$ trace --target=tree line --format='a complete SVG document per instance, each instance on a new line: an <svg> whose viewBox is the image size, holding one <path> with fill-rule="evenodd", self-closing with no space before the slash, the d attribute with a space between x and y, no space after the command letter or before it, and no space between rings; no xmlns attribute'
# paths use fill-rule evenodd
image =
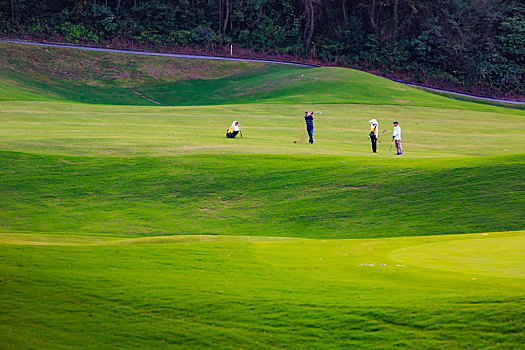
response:
<svg viewBox="0 0 525 350"><path fill-rule="evenodd" d="M133 42L139 45L165 47L190 47L213 51L232 44L259 52L315 59L343 66L354 67L416 82L431 82L444 86L461 86L474 91L496 95L525 95L525 2L521 0L147 0L0 0L0 36L31 36L44 39L58 37L67 42L105 43L117 40Z"/></svg>

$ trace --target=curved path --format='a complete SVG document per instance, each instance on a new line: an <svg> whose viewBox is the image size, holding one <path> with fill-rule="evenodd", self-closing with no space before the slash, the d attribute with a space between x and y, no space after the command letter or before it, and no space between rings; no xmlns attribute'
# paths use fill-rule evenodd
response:
<svg viewBox="0 0 525 350"><path fill-rule="evenodd" d="M21 44L54 47L58 47L85 50L109 52L151 56L156 56L182 58L204 59L215 60L239 61L252 62L284 64L308 67L323 67L319 65L288 61L265 59L260 59L214 56L190 54L165 53L161 52L154 52L142 50L132 50L112 48L85 45L39 42L19 40L4 39L0 38L0 42L14 43ZM472 98L487 101L517 105L525 105L525 101L515 101L499 99L484 97L462 93L434 88L421 84L411 83L394 79L390 80L407 85L418 87L429 90L444 93Z"/></svg>
<svg viewBox="0 0 525 350"><path fill-rule="evenodd" d="M516 101L499 99L467 94L435 88L422 84L406 82L401 80L387 78L387 79L410 86L419 87L423 89L444 93L460 96L483 100L494 102L509 104L521 105L525 105L525 101Z"/></svg>

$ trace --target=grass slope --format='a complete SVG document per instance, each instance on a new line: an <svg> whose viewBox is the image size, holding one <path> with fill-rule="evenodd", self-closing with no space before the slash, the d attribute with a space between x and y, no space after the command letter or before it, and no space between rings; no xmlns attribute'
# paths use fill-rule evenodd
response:
<svg viewBox="0 0 525 350"><path fill-rule="evenodd" d="M4 231L119 233L142 235L188 234L211 234L287 236L317 238L352 238L516 230L523 228L522 211L516 209L525 207L525 187L521 177L525 172L525 156L417 161L392 159L381 161L360 158L295 156L192 156L172 158L94 158L33 155L3 152L0 161L0 190L5 196L0 205L0 229Z"/></svg>
<svg viewBox="0 0 525 350"><path fill-rule="evenodd" d="M231 76L251 74L263 74L269 70L286 69L280 65L269 65L245 62L212 61L187 59L176 60L162 57L143 57L125 54L110 54L102 52L89 52L57 48L35 47L14 44L0 43L0 76L7 78L0 88L0 100L42 100L39 95L73 101L91 103L116 104L154 105L154 103L138 95L149 88L160 86L160 89L182 86L188 81L200 81L211 82L222 78L228 80ZM37 95L17 96L10 87L9 81L16 84L16 88L23 87L38 91Z"/></svg>
<svg viewBox="0 0 525 350"><path fill-rule="evenodd" d="M0 76L8 77L7 81L15 81L18 87L39 91L37 95L16 96L6 83L0 86L0 99L40 100L40 95L55 99L100 104L129 105L155 105L143 95L165 105L182 106L193 106L258 103L285 104L333 104L350 103L372 105L421 106L469 110L509 112L509 110L459 101L428 93L359 71L339 68L308 68L274 64L146 57L123 54L28 46L0 42Z"/></svg>

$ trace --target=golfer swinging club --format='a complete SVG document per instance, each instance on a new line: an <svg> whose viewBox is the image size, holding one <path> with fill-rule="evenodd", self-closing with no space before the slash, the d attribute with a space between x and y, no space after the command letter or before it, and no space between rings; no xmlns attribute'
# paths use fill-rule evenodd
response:
<svg viewBox="0 0 525 350"><path fill-rule="evenodd" d="M378 126L378 123L376 119L372 119L368 122L371 124L371 127L369 135L371 142L373 153L378 153L376 152L377 146Z"/></svg>
<svg viewBox="0 0 525 350"><path fill-rule="evenodd" d="M313 137L313 133L314 129L313 120L314 118L313 113L309 113L308 111L305 111L305 116L304 116L306 124L307 130L307 132L309 136L309 144L313 144L314 142Z"/></svg>

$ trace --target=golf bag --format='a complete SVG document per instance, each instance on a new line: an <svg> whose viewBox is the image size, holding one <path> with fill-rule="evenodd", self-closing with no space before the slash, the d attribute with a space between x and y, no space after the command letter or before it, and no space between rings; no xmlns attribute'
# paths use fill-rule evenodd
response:
<svg viewBox="0 0 525 350"><path fill-rule="evenodd" d="M231 127L227 130L226 137L229 138L235 138L239 132L240 131L234 131Z"/></svg>

